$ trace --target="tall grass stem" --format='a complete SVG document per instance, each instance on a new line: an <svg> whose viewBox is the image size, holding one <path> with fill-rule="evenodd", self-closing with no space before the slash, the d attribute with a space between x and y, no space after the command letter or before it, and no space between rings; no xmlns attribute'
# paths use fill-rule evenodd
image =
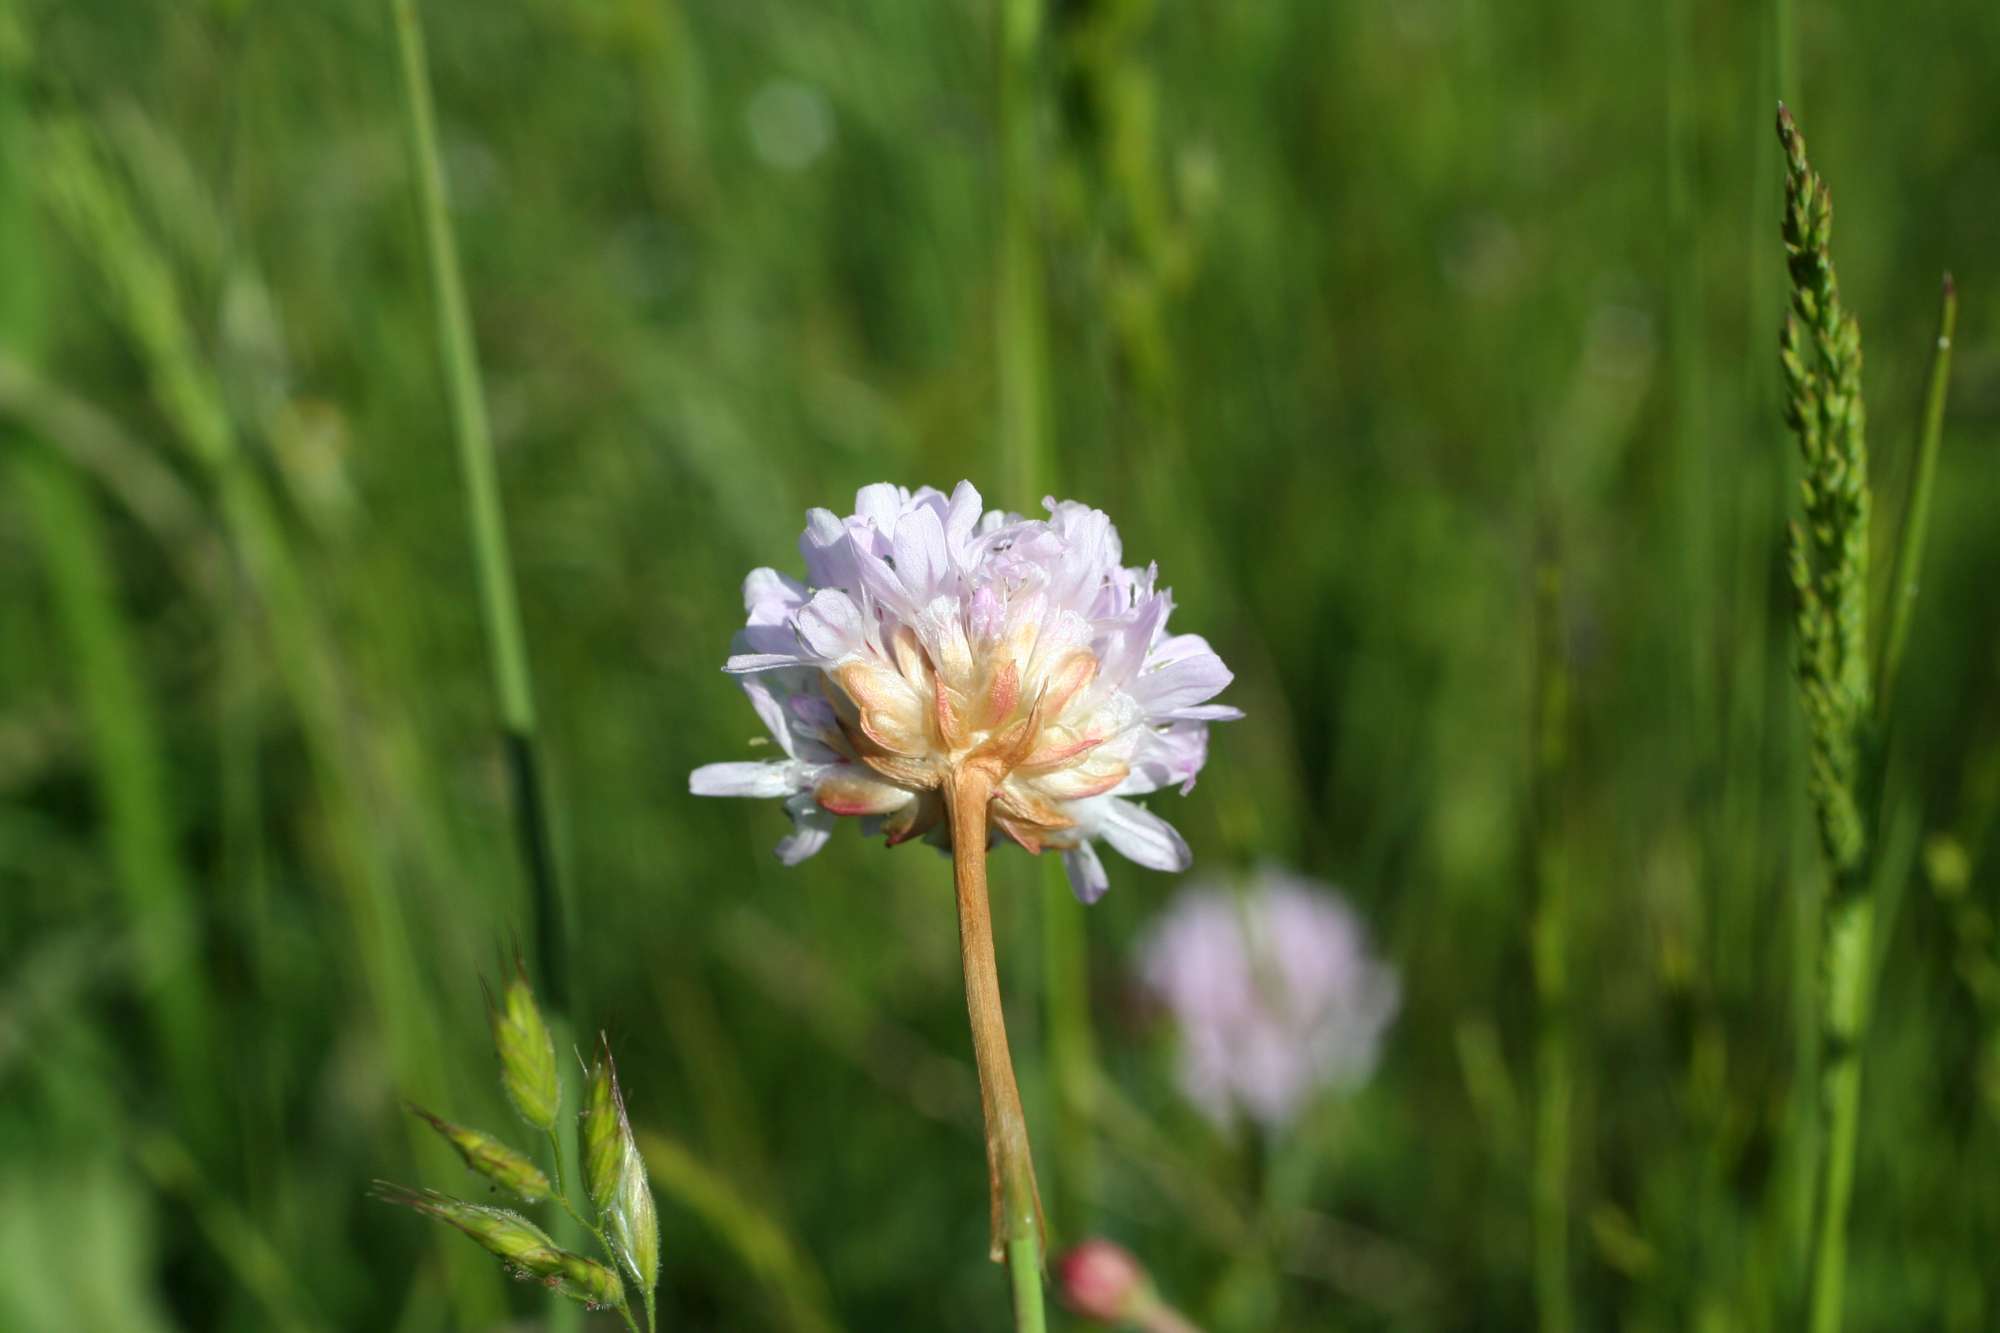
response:
<svg viewBox="0 0 2000 1333"><path fill-rule="evenodd" d="M391 0L400 62L406 125L436 311L438 341L451 409L487 647L513 788L512 801L521 852L533 902L535 943L542 992L553 1013L569 1013L566 917L552 851L531 679L481 374L449 210L424 38L414 0Z"/></svg>
<svg viewBox="0 0 2000 1333"><path fill-rule="evenodd" d="M1038 79L1044 0L998 0L998 134L1000 149L1000 232L995 301L999 428L1002 456L1009 468L1008 485L1027 511L1045 480L1047 389L1045 310L1039 183L1041 178Z"/></svg>

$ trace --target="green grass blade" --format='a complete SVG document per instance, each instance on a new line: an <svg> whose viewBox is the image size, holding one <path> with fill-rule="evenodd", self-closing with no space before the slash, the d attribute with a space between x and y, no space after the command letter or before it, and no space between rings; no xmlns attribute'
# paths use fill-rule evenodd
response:
<svg viewBox="0 0 2000 1333"><path fill-rule="evenodd" d="M530 672L483 384L448 206L423 30L413 0L392 0L407 132L436 311L437 335L451 410L488 652L513 786L514 817L533 902L536 955L543 994L554 1013L571 1013L566 916L553 856Z"/></svg>
<svg viewBox="0 0 2000 1333"><path fill-rule="evenodd" d="M1958 303L1955 285L1949 272L1943 278L1939 325L1924 402L1916 466L1900 527L1898 548L1890 592L1889 624L1882 649L1876 696L1876 727L1886 728L1920 586L1920 573L1941 444Z"/></svg>

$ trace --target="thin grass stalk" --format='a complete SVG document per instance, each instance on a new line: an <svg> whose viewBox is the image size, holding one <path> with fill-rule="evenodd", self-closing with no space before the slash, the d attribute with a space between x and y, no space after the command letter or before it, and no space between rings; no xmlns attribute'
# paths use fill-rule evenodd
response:
<svg viewBox="0 0 2000 1333"><path fill-rule="evenodd" d="M1942 438L1942 431L1957 311L1957 293L1950 273L1943 276L1939 324L1924 401L1916 466L1902 523L1891 585L1889 619L1878 674L1875 721L1878 731L1885 731L1920 587L1919 577Z"/></svg>
<svg viewBox="0 0 2000 1333"><path fill-rule="evenodd" d="M994 946L987 880L988 811L993 791L993 777L977 767L960 770L944 788L951 828L961 957L976 1069L980 1088L988 1169L992 1259L1009 1264L1017 1333L1041 1333L1045 1328L1042 1285L1044 1241L1041 1205L1034 1173L1028 1130L1008 1046Z"/></svg>
<svg viewBox="0 0 2000 1333"><path fill-rule="evenodd" d="M1569 922L1561 794L1567 763L1568 684L1561 630L1561 573L1551 539L1545 538L1535 574L1534 616L1536 645L1533 706L1532 867L1536 897L1532 931L1532 958L1538 1010L1535 1125L1533 1155L1533 1258L1538 1328L1544 1333L1568 1333L1573 1324L1569 1247L1570 1131L1573 1078L1570 1047Z"/></svg>
<svg viewBox="0 0 2000 1333"><path fill-rule="evenodd" d="M1039 54L1044 23L1044 0L998 0L998 135L1000 146L1000 234L995 293L999 428L1002 456L1009 465L1008 485L1027 504L1038 498L1045 477L1046 331L1040 208Z"/></svg>
<svg viewBox="0 0 2000 1333"><path fill-rule="evenodd" d="M481 373L448 206L423 30L413 0L391 0L400 67L402 102L435 307L437 333L467 511L472 556L511 785L511 807L532 905L534 952L542 994L561 1050L570 1040L569 952L566 913L553 857L530 672ZM557 1240L575 1249L581 1234L572 1218L558 1218ZM558 1329L580 1328L580 1312L564 1304L553 1315ZM550 1136L558 1173L567 1136Z"/></svg>
<svg viewBox="0 0 2000 1333"><path fill-rule="evenodd" d="M403 107L436 312L438 340L452 417L487 649L513 788L512 803L521 854L533 901L535 949L541 991L550 1010L559 1015L570 1013L566 921L552 851L529 664L481 375L454 236L449 219L445 178L438 148L434 104L422 29L413 0L391 0L399 56Z"/></svg>

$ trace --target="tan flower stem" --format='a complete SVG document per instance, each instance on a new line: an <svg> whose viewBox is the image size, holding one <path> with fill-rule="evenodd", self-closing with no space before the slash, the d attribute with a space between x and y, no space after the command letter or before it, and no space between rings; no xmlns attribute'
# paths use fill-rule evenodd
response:
<svg viewBox="0 0 2000 1333"><path fill-rule="evenodd" d="M976 763L955 770L943 789L951 823L958 920L966 997L984 1121L991 1206L991 1258L1006 1261L1012 1268L1017 1330L1043 1329L1041 1271L1045 1234L1026 1121L1011 1060L1002 1009L987 885L988 813L995 775Z"/></svg>

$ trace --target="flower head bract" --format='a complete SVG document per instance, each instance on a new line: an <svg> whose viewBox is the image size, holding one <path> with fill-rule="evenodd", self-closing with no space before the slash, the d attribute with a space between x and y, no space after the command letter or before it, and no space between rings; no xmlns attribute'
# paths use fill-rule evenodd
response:
<svg viewBox="0 0 2000 1333"><path fill-rule="evenodd" d="M978 490L964 481L950 494L878 483L859 490L852 516L812 509L801 542L805 581L765 567L752 571L743 588L748 619L728 660L783 758L704 765L691 776L694 794L784 798L796 830L777 847L781 860L794 865L822 848L837 816L859 816L894 844L921 837L946 846L950 836L942 790L956 770L981 770L994 789L988 827L1033 852L1059 850L1078 897L1092 902L1109 886L1095 840L1150 868L1179 871L1190 864L1187 845L1168 823L1130 798L1176 786L1189 791L1206 757L1208 723L1242 716L1237 709L1209 702L1233 677L1203 638L1166 630L1172 599L1153 567L1125 567L1118 533L1104 513L1077 502L1047 500L1045 520L983 509Z"/></svg>

